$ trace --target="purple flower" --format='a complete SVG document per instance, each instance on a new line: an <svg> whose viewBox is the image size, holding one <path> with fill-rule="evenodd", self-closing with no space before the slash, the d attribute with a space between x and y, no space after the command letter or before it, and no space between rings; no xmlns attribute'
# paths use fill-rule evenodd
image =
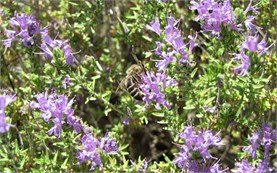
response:
<svg viewBox="0 0 277 173"><path fill-rule="evenodd" d="M246 20L245 19L244 23L246 27L248 31L249 30L251 34L254 34L255 33L257 29L255 28L261 28L259 27L254 24L253 23L253 22L255 18L255 16L248 16Z"/></svg>
<svg viewBox="0 0 277 173"><path fill-rule="evenodd" d="M148 106L152 102L156 103L156 106L155 104L156 109L160 109L160 105L162 105L169 109L170 107L169 103L166 101L164 93L161 91L163 90L167 87L169 86L173 86L177 84L176 81L166 75L167 74L162 73L158 73L154 74L153 72L147 72L147 73L142 75L142 82L140 85L140 87L142 91L145 95L143 98L143 100Z"/></svg>
<svg viewBox="0 0 277 173"><path fill-rule="evenodd" d="M77 134L81 132L83 128L81 124L80 125L80 120L73 116L74 112L74 111L71 107L73 103L73 100L68 100L67 96L63 95L57 95L54 91L53 93L49 95L48 95L46 91L45 93L38 94L37 93L36 98L38 102L32 102L30 103L30 107L34 109L39 109L42 113L41 115L43 119L47 122L51 121L55 124L54 125L48 132L50 135L53 134L58 137L62 136L61 135L62 125L66 122L71 126L72 126L74 130Z"/></svg>
<svg viewBox="0 0 277 173"><path fill-rule="evenodd" d="M260 56L264 54L267 54L269 49L272 45L271 45L268 47L266 47L267 43L266 44L265 38L258 43L259 38L258 35L254 35L256 36L248 36L243 44L242 43L242 48L245 49L246 49L251 52L258 52L258 56Z"/></svg>
<svg viewBox="0 0 277 173"><path fill-rule="evenodd" d="M146 173L147 171L148 165L148 161L145 159L142 163L142 164L138 171L141 172Z"/></svg>
<svg viewBox="0 0 277 173"><path fill-rule="evenodd" d="M65 77L63 81L63 88L65 89L69 88L67 87L70 86L71 82L71 79L69 77Z"/></svg>
<svg viewBox="0 0 277 173"><path fill-rule="evenodd" d="M217 161L216 163L212 165L209 169L209 172L212 173L225 173L226 171L226 169L224 170L223 171L219 163Z"/></svg>
<svg viewBox="0 0 277 173"><path fill-rule="evenodd" d="M159 36L161 32L160 27L159 19L157 17L155 20L150 23L150 25L146 25L146 28L158 34Z"/></svg>
<svg viewBox="0 0 277 173"><path fill-rule="evenodd" d="M235 164L236 168L232 170L232 172L237 173L252 173L254 172L254 168L251 166L247 160L243 160L242 162L236 162Z"/></svg>
<svg viewBox="0 0 277 173"><path fill-rule="evenodd" d="M114 139L110 138L108 133L106 133L106 134L101 140L100 144L100 148L104 150L107 153L115 154L118 150L118 147L116 141Z"/></svg>
<svg viewBox="0 0 277 173"><path fill-rule="evenodd" d="M10 26L14 29L12 30L6 30L6 36L9 38L3 41L6 48L10 47L12 42L18 38L20 38L20 39L24 46L30 46L34 44L34 38L33 38L35 35L40 33L39 24L39 22L31 15L29 16L25 14L18 15L20 14L15 14L15 17L11 18L9 21Z"/></svg>
<svg viewBox="0 0 277 173"><path fill-rule="evenodd" d="M233 73L241 76L246 76L244 75L248 74L248 72L250 65L250 58L242 52L238 53L240 54L236 54L236 57L233 59L236 61L240 60L241 62L241 64L232 69Z"/></svg>
<svg viewBox="0 0 277 173"><path fill-rule="evenodd" d="M171 62L175 61L177 59L174 56L174 52L168 52L170 53L161 52L163 53L159 56L163 59L159 60L157 60L156 65L156 66L160 72L165 70Z"/></svg>
<svg viewBox="0 0 277 173"><path fill-rule="evenodd" d="M51 60L52 60L53 56L53 50L56 49L60 49L63 51L66 61L66 62L68 65L72 65L74 64L76 60L71 50L71 48L69 44L67 43L70 41L66 40L64 41L62 40L54 39L54 40L49 36L48 29L47 27L46 27L42 29L41 33L42 43L40 47L42 50L45 58Z"/></svg>
<svg viewBox="0 0 277 173"><path fill-rule="evenodd" d="M156 42L157 48L155 50L155 54L159 56L162 56L163 52L162 49L164 45L164 44L158 41Z"/></svg>
<svg viewBox="0 0 277 173"><path fill-rule="evenodd" d="M82 145L84 149L79 151L77 154L77 157L80 163L82 163L90 161L91 163L91 170L94 170L98 165L98 167L102 167L102 162L99 154L97 151L98 146L99 148L100 143L97 139L90 134L86 134L81 138Z"/></svg>
<svg viewBox="0 0 277 173"><path fill-rule="evenodd" d="M160 42L160 41L156 42L157 46L155 50L155 54L159 56L162 60L157 60L156 65L158 69L158 71L165 71L169 64L172 62L176 61L175 55L181 55L181 60L180 58L179 63L187 63L189 62L188 55L185 51L186 46L181 35L181 31L178 29L176 25L177 25L179 21L175 21L174 17L170 16L169 16L167 20L168 23L164 30L164 32L166 37L165 41L172 47L168 47L167 51L163 51L163 49L166 45L165 44ZM161 32L158 18L154 20L156 21L151 22L151 26L147 25L146 27L151 30L155 31L159 36ZM190 44L190 49L192 49L197 44L195 42L196 36L193 40L191 37Z"/></svg>
<svg viewBox="0 0 277 173"><path fill-rule="evenodd" d="M190 162L191 153L190 155L189 149L185 146L182 147L182 152L179 152L177 156L174 160L173 163L179 167L179 168L184 169L188 168L190 163L189 160Z"/></svg>
<svg viewBox="0 0 277 173"><path fill-rule="evenodd" d="M189 61L188 54L183 50L179 53L181 53L181 59L179 61L180 64L188 64L189 66Z"/></svg>
<svg viewBox="0 0 277 173"><path fill-rule="evenodd" d="M252 133L252 135L249 139L251 143L251 145L249 146L243 147L243 150L249 153L249 154L252 158L256 158L256 151L260 145L259 142L259 140L261 136L261 132L260 131L258 132Z"/></svg>
<svg viewBox="0 0 277 173"><path fill-rule="evenodd" d="M252 11L257 15L259 12L258 13L257 8L252 5L253 0L250 0L250 1L247 7L244 12L244 14L246 14L250 11Z"/></svg>
<svg viewBox="0 0 277 173"><path fill-rule="evenodd" d="M210 146L215 146L220 145L220 140L221 140L218 136L213 134L212 131L209 130L197 132L193 126L186 126L180 136L181 138L185 140L185 144L180 146L180 151L175 159L174 159L173 163L177 165L180 168L187 171L188 172L212 172L212 170L220 170L220 166L217 163L211 166L207 166L207 165L211 160L216 158L212 157L208 150ZM200 153L203 159L204 159L204 164L203 162L199 163L193 158L195 152Z"/></svg>
<svg viewBox="0 0 277 173"><path fill-rule="evenodd" d="M180 40L181 33L178 28L175 27L175 24L179 22L177 21L175 21L174 17L170 16L169 18L168 16L168 24L165 28L166 40L169 44L173 45L175 44L176 48L178 48L177 43L175 43L173 42L176 42L175 39L179 38L179 42L182 42L182 40ZM179 43L182 46L181 44L183 43Z"/></svg>
<svg viewBox="0 0 277 173"><path fill-rule="evenodd" d="M8 131L11 125L6 123L5 116L5 110L8 105L16 100L16 95L7 95L5 94L0 96L0 133L4 133Z"/></svg>
<svg viewBox="0 0 277 173"><path fill-rule="evenodd" d="M189 52L192 53L193 48L195 48L198 44L195 42L197 37L197 34L195 34L195 37L194 37L190 35L188 36L189 40Z"/></svg>
<svg viewBox="0 0 277 173"><path fill-rule="evenodd" d="M242 45L242 48L249 50L250 52L254 52L258 50L258 37L256 36L248 36L246 40Z"/></svg>
<svg viewBox="0 0 277 173"><path fill-rule="evenodd" d="M123 120L123 124L125 125L129 125L130 123L130 117L128 116L129 117L125 117Z"/></svg>
<svg viewBox="0 0 277 173"><path fill-rule="evenodd" d="M81 140L83 149L79 151L78 150L77 157L80 163L88 162L88 160L91 164L91 170L93 170L97 167L102 167L102 162L99 153L100 150L104 150L107 153L116 153L118 150L117 144L114 139L109 138L108 132L100 142L99 141L97 138L93 137L93 135L89 133L83 136Z"/></svg>
<svg viewBox="0 0 277 173"><path fill-rule="evenodd" d="M257 132L253 132L250 138L249 138L251 145L249 146L243 147L243 150L247 152L252 158L256 159L256 153L258 149L262 146L263 146L264 150L263 156L263 160L262 161L258 163L257 168L254 166L249 170L251 171L256 170L254 171L258 173L267 172L271 172L273 169L269 166L270 160L270 156L269 158L270 151L272 148L272 144L275 143L276 143L276 129L272 129L272 127L267 124L264 124L261 129L260 128ZM247 165L247 161L243 160L242 163L239 163L235 166L239 167L234 171L240 170L237 172L244 172L242 171L246 170L248 169L246 168L249 167L249 163L247 167ZM246 169L242 169L241 167L245 168ZM244 167L242 165L245 165Z"/></svg>
<svg viewBox="0 0 277 173"><path fill-rule="evenodd" d="M12 42L15 40L16 40L16 32L12 30L5 30L5 33L8 38L8 39L3 40L3 44L6 48L10 47Z"/></svg>
<svg viewBox="0 0 277 173"><path fill-rule="evenodd" d="M211 0L200 0L200 2L197 2L193 0L189 2L192 4L190 7L191 10L197 10L198 14L198 15L195 20L197 21L202 19L203 23L203 31L209 31L214 35L218 35L221 31L221 25L228 25L233 27L234 29L234 25L235 19L230 1L228 0L223 1L223 2Z"/></svg>

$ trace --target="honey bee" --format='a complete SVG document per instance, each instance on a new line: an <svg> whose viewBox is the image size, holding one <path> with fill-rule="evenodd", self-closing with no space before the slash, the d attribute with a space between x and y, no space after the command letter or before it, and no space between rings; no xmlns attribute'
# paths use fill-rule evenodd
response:
<svg viewBox="0 0 277 173"><path fill-rule="evenodd" d="M139 101L141 101L144 95L139 86L139 85L141 82L141 76L142 74L146 74L146 69L143 63L137 59L137 57L133 55L134 59L136 60L137 64L133 64L132 66L127 69L125 78L123 79L119 85L120 88L130 93L133 98Z"/></svg>

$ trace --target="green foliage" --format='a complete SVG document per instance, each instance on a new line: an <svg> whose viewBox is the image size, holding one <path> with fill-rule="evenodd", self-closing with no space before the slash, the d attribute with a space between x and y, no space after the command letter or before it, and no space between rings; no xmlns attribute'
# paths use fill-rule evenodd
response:
<svg viewBox="0 0 277 173"><path fill-rule="evenodd" d="M134 100L130 94L119 89L119 85L125 75L125 71L135 62L130 54L135 53L149 71L157 71L153 61L160 59L152 52L156 47L155 41L161 41L163 36L159 37L145 28L154 18L159 18L162 30L167 24L167 17L171 15L177 19L181 18L183 22L180 26L185 41L188 34L195 33L188 23L195 18L195 14L188 9L189 1L176 1L165 3L150 2L140 0L126 1L74 1L70 0L54 1L47 0L43 1L9 1L0 3L1 9L0 14L1 33L4 33L4 28L9 28L8 21L16 12L21 13L34 14L41 23L41 28L49 25L51 36L70 40L70 44L76 55L78 63L73 66L67 65L62 50L55 48L53 61L45 60L40 53L39 44L26 48L17 41L12 43L12 47L8 49L0 46L0 68L1 76L0 87L17 94L18 100L9 106L5 112L8 118L9 123L14 125L8 132L0 135L0 170L4 172L67 172L89 172L90 164L80 164L76 158L81 135L75 134L69 126L64 125L61 139L46 133L54 125L43 120L39 111L30 109L29 105L36 94L55 89L58 93L67 95L70 99L74 98L74 105L75 115L82 118L82 123L90 127L91 132L97 137L101 137L108 131L112 132L112 136L116 138L119 143L119 152L115 155L100 154L104 167L97 172L136 172L140 170L145 161L143 156L136 157L133 150L137 150L134 143L145 139L133 137L141 127L147 129L156 124L169 133L172 146L169 150L173 155L177 153L178 147L173 142L179 142L179 134L185 125L194 125L203 129L209 129L222 132L222 136L231 136L235 142L230 150L238 154L237 158L244 158L239 146L246 145L247 134L255 130L263 123L268 122L275 126L276 101L277 95L276 85L277 63L276 52L271 51L268 55L259 56L255 53L247 53L251 58L251 67L248 75L241 77L232 73L232 69L236 64L233 60L233 54L239 51L239 46L244 40L243 34L222 25L222 39L214 38L202 33L204 50L200 56L190 55L193 64L189 67L176 63L170 64L166 72L178 82L177 86L167 88L164 92L168 101L172 105L171 109L162 108L157 111L152 104L148 108L141 102ZM258 3L260 12L255 23L262 27L267 36L268 46L276 41L276 22L277 12L276 4L268 0L263 0ZM147 171L156 172L175 172L179 170L172 162L173 158L163 153L163 160L149 160ZM246 18L244 11L248 4L233 1L234 12L239 22L243 22ZM70 85L64 89L64 78L70 78ZM130 117L130 125L124 125L123 121L126 117ZM0 34L0 40L6 39L5 34ZM224 165L234 165L234 160L230 163L224 163ZM215 108L214 112L206 111L210 108ZM258 159L263 155L259 152Z"/></svg>

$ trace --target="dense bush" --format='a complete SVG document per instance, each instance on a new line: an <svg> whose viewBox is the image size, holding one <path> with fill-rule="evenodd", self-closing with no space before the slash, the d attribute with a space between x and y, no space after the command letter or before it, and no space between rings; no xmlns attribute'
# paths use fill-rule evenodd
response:
<svg viewBox="0 0 277 173"><path fill-rule="evenodd" d="M0 1L1 44L0 49L1 84L0 103L0 172L89 172L214 172L275 172L277 164L276 155L276 87L277 61L275 49L277 8L275 3L270 0L236 1L222 0L194 0L176 1L164 0L104 1L100 0L90 1L63 0L59 1ZM131 68L137 72L132 74Z"/></svg>

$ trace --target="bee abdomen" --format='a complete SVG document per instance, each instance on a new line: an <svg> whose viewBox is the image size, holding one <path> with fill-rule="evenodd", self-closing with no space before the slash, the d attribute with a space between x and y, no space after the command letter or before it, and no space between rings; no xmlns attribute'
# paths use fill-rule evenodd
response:
<svg viewBox="0 0 277 173"><path fill-rule="evenodd" d="M130 80L127 85L127 90L131 95L134 99L139 100L141 101L144 95L140 89L137 85L136 83L132 83Z"/></svg>

